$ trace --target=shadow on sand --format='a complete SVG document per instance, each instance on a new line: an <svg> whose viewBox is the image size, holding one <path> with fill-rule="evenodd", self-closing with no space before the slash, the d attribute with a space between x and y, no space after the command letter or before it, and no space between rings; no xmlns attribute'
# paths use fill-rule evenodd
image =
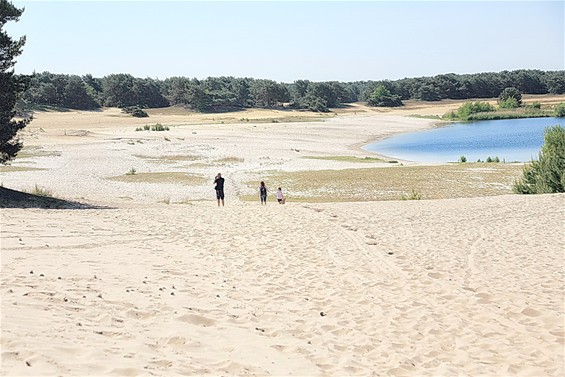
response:
<svg viewBox="0 0 565 377"><path fill-rule="evenodd" d="M36 195L9 189L8 188L0 187L0 208L32 208L55 209L112 209L110 207L94 205L50 197Z"/></svg>

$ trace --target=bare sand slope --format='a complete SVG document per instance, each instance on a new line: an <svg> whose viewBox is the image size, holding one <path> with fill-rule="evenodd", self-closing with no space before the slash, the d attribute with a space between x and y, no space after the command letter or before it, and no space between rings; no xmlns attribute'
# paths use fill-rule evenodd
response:
<svg viewBox="0 0 565 377"><path fill-rule="evenodd" d="M306 375L310 376L335 375L492 375L563 376L564 325L563 228L565 195L513 196L429 201L278 205L272 202L263 208L255 203L233 203L221 209L206 201L189 205L143 205L129 208L70 210L9 209L2 212L2 375Z"/></svg>

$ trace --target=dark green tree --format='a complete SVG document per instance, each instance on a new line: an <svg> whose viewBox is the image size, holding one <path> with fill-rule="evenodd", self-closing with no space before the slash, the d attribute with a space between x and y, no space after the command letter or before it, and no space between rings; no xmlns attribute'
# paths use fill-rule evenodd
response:
<svg viewBox="0 0 565 377"><path fill-rule="evenodd" d="M144 108L156 108L168 106L168 102L161 93L161 89L158 81L150 78L142 79L134 78L131 90L133 93L135 105Z"/></svg>
<svg viewBox="0 0 565 377"><path fill-rule="evenodd" d="M270 108L282 102L288 101L290 97L287 87L272 80L261 79L252 81L250 87L250 93L255 107L265 107Z"/></svg>
<svg viewBox="0 0 565 377"><path fill-rule="evenodd" d="M522 96L519 90L513 87L506 87L500 94L498 98L498 102L501 107L506 108L510 108L517 107L521 106L522 102Z"/></svg>
<svg viewBox="0 0 565 377"><path fill-rule="evenodd" d="M199 85L193 83L186 88L184 103L189 107L201 112L211 111L213 103L212 99L208 93Z"/></svg>
<svg viewBox="0 0 565 377"><path fill-rule="evenodd" d="M367 104L371 106L394 107L402 106L403 105L399 95L392 95L389 89L383 84L379 84L375 89L372 94L370 98L368 99Z"/></svg>
<svg viewBox="0 0 565 377"><path fill-rule="evenodd" d="M62 104L64 108L81 109L94 109L99 107L98 103L95 100L89 93L86 85L80 77L76 75L67 76L67 81L63 89L63 93L64 99Z"/></svg>
<svg viewBox="0 0 565 377"><path fill-rule="evenodd" d="M119 107L121 108L138 105L136 102L136 96L133 90L133 85L135 78L129 74L111 74L102 78L102 85L104 101L104 106Z"/></svg>
<svg viewBox="0 0 565 377"><path fill-rule="evenodd" d="M562 71L553 71L545 73L545 79L547 88L549 93L554 94L561 94L565 93L565 73Z"/></svg>
<svg viewBox="0 0 565 377"><path fill-rule="evenodd" d="M305 96L307 92L308 88L311 83L309 80L296 80L293 85L292 88L291 93L293 97L294 98L299 99Z"/></svg>
<svg viewBox="0 0 565 377"><path fill-rule="evenodd" d="M16 113L14 109L17 101L29 84L29 78L23 76L15 75L13 69L15 62L15 58L21 54L25 41L25 36L15 40L11 39L5 31L3 26L10 21L18 21L23 12L23 9L18 9L6 0L0 0L0 163L4 164L14 158L21 149L23 145L16 134L27 125L31 120L31 118L15 119Z"/></svg>
<svg viewBox="0 0 565 377"><path fill-rule="evenodd" d="M42 72L44 73L34 74L29 87L24 95L24 99L29 102L38 105L44 105L75 109L87 110L99 108L100 106L96 99L100 95L95 92L94 88L88 85L81 76L62 74L53 74L49 72Z"/></svg>
<svg viewBox="0 0 565 377"><path fill-rule="evenodd" d="M422 85L418 87L418 88L415 92L415 98L418 99L425 101L439 101L441 98L440 90L431 83L426 83Z"/></svg>
<svg viewBox="0 0 565 377"><path fill-rule="evenodd" d="M162 86L164 94L167 99L171 105L186 105L185 100L186 93L188 88L191 84L189 78L176 76L167 79L163 82Z"/></svg>

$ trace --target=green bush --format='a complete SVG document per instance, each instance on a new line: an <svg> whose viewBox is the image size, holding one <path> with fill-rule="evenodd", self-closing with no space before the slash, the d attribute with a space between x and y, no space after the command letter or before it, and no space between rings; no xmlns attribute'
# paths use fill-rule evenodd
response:
<svg viewBox="0 0 565 377"><path fill-rule="evenodd" d="M538 101L534 101L534 102L526 104L525 107L528 109L541 109L541 105Z"/></svg>
<svg viewBox="0 0 565 377"><path fill-rule="evenodd" d="M555 108L555 116L558 117L565 117L565 103L559 103Z"/></svg>
<svg viewBox="0 0 565 377"><path fill-rule="evenodd" d="M502 107L502 103L511 104L517 103L516 108L521 106L522 102L522 96L521 92L517 89L513 87L506 87L501 93L498 98L498 102L501 107ZM509 107L504 107L507 108Z"/></svg>
<svg viewBox="0 0 565 377"><path fill-rule="evenodd" d="M535 194L565 192L565 128L559 125L545 129L544 144L539 154L538 160L534 160L524 167L523 177L514 183L513 190L515 193L526 194Z"/></svg>
<svg viewBox="0 0 565 377"><path fill-rule="evenodd" d="M444 114L441 118L442 119L452 120L457 119L459 118L457 113L455 111L451 111L449 112Z"/></svg>
<svg viewBox="0 0 565 377"><path fill-rule="evenodd" d="M518 100L515 98L511 97L504 100L499 100L499 107L502 109L512 109L520 107Z"/></svg>
<svg viewBox="0 0 565 377"><path fill-rule="evenodd" d="M457 116L461 119L468 120L469 116L476 113L485 112L490 112L495 111L495 107L486 102L476 101L478 102L466 102L462 105L461 105L457 111Z"/></svg>
<svg viewBox="0 0 565 377"><path fill-rule="evenodd" d="M370 106L393 107L403 106L401 99L401 97L397 95L393 95L384 85L380 84L375 89L366 103Z"/></svg>
<svg viewBox="0 0 565 377"><path fill-rule="evenodd" d="M168 131L169 129L169 127L167 126L163 126L162 124L158 123L152 126L151 125L151 130L154 131Z"/></svg>
<svg viewBox="0 0 565 377"><path fill-rule="evenodd" d="M459 161L460 163L464 163L467 162L467 158L463 155L461 157L460 155Z"/></svg>

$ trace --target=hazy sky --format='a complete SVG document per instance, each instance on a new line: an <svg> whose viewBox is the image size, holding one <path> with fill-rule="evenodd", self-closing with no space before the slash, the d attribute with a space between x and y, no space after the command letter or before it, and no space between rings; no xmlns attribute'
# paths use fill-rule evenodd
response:
<svg viewBox="0 0 565 377"><path fill-rule="evenodd" d="M473 73L520 69L565 70L565 10L563 1L359 1L278 1L207 1L21 1L11 1L26 10L18 23L9 22L5 28L12 37L27 35L27 42L16 66L17 73L49 71L55 73L102 76L112 73L128 73L138 77L166 78L173 76L195 77L201 79L211 76L226 76L264 78L284 82L305 79L316 81L346 81L392 79L435 75L443 73Z"/></svg>

